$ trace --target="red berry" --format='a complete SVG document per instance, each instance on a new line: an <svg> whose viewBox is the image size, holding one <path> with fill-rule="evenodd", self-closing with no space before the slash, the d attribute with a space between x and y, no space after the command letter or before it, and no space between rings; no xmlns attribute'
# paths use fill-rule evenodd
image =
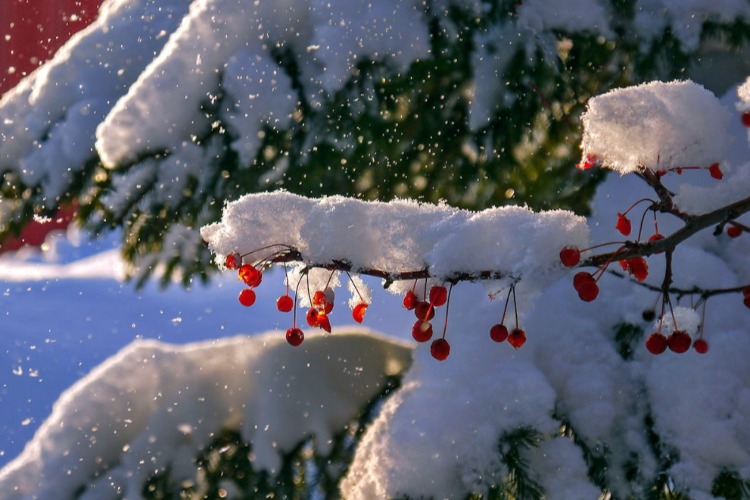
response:
<svg viewBox="0 0 750 500"><path fill-rule="evenodd" d="M702 354L703 354L707 353L709 349L709 345L704 339L700 338L698 340L697 338L693 344L693 347L697 353Z"/></svg>
<svg viewBox="0 0 750 500"><path fill-rule="evenodd" d="M435 310L433 306L429 303L425 301L421 301L416 304L414 309L416 318L422 320L427 321L433 319L435 315Z"/></svg>
<svg viewBox="0 0 750 500"><path fill-rule="evenodd" d="M319 326L319 318L320 314L316 308L310 308L306 314L306 320L309 326L314 327Z"/></svg>
<svg viewBox="0 0 750 500"><path fill-rule="evenodd" d="M334 307L335 299L335 294L334 290L330 288L326 288L325 290L319 290L314 293L312 301L313 306L323 310L327 314L331 313Z"/></svg>
<svg viewBox="0 0 750 500"><path fill-rule="evenodd" d="M321 290L319 290L314 293L312 300L312 306L320 308L324 308L328 301L326 294Z"/></svg>
<svg viewBox="0 0 750 500"><path fill-rule="evenodd" d="M415 293L410 290L405 295L403 301L403 307L409 310L413 310L416 306L419 301Z"/></svg>
<svg viewBox="0 0 750 500"><path fill-rule="evenodd" d="M665 239L664 235L661 234L657 232L658 233L653 234L648 240L649 242L653 242L660 241ZM655 252L655 254L659 254L663 252Z"/></svg>
<svg viewBox="0 0 750 500"><path fill-rule="evenodd" d="M244 306L248 307L254 305L256 298L256 294L251 288L247 288L242 290L239 294L238 299L240 303Z"/></svg>
<svg viewBox="0 0 750 500"><path fill-rule="evenodd" d="M294 306L294 302L292 298L288 295L283 295L278 298L276 303L277 309L281 312L290 312Z"/></svg>
<svg viewBox="0 0 750 500"><path fill-rule="evenodd" d="M653 354L657 355L662 353L666 350L668 341L666 337L660 333L657 332L650 334L646 341L646 346L647 350Z"/></svg>
<svg viewBox="0 0 750 500"><path fill-rule="evenodd" d="M253 266L249 264L243 264L239 269L239 276L241 280L251 287L255 287L259 286L262 280L262 272Z"/></svg>
<svg viewBox="0 0 750 500"><path fill-rule="evenodd" d="M687 351L690 347L692 341L690 336L685 331L681 330L676 330L667 338L667 344L670 350L677 353L683 353Z"/></svg>
<svg viewBox="0 0 750 500"><path fill-rule="evenodd" d="M580 299L586 302L591 302L597 298L599 291L599 287L595 281L591 281L589 282L583 282L578 289L578 294Z"/></svg>
<svg viewBox="0 0 750 500"><path fill-rule="evenodd" d="M740 227L733 225L728 225L726 230L727 234L730 238L735 238L739 237L742 233L743 231Z"/></svg>
<svg viewBox="0 0 750 500"><path fill-rule="evenodd" d="M657 232L650 237L649 237L648 241L650 242L659 241L665 239L664 235L661 234Z"/></svg>
<svg viewBox="0 0 750 500"><path fill-rule="evenodd" d="M581 271L574 276L573 283L574 288L578 291L584 284L595 283L595 280L591 274L591 273L585 271Z"/></svg>
<svg viewBox="0 0 750 500"><path fill-rule="evenodd" d="M743 296L746 297L750 296L750 286L743 288L742 291Z"/></svg>
<svg viewBox="0 0 750 500"><path fill-rule="evenodd" d="M327 315L323 313L319 313L317 318L318 322L317 326L319 327L328 333L331 333L331 325Z"/></svg>
<svg viewBox="0 0 750 500"><path fill-rule="evenodd" d="M580 262L580 252L578 248L570 246L565 246L560 252L560 259L563 265L567 267L572 267L576 265Z"/></svg>
<svg viewBox="0 0 750 500"><path fill-rule="evenodd" d="M631 231L631 224L629 220L624 214L618 212L617 217L616 229L622 234L626 237L630 235Z"/></svg>
<svg viewBox="0 0 750 500"><path fill-rule="evenodd" d="M432 324L428 321L423 321L419 320L415 322L412 328L412 337L418 342L426 342L432 338L433 332Z"/></svg>
<svg viewBox="0 0 750 500"><path fill-rule="evenodd" d="M714 179L720 180L723 178L723 174L720 168L720 164L718 163L714 163L709 166L709 170L711 177L716 178Z"/></svg>
<svg viewBox="0 0 750 500"><path fill-rule="evenodd" d="M514 328L509 334L507 340L516 350L523 346L526 341L526 335L524 330L519 328Z"/></svg>
<svg viewBox="0 0 750 500"><path fill-rule="evenodd" d="M446 360L450 353L450 345L443 337L432 342L430 350L433 357L437 360L441 361Z"/></svg>
<svg viewBox="0 0 750 500"><path fill-rule="evenodd" d="M358 323L362 323L369 304L363 303L359 303L353 308L352 312L352 316L354 320Z"/></svg>
<svg viewBox="0 0 750 500"><path fill-rule="evenodd" d="M741 118L741 123L746 127L750 128L750 111L747 111L742 113Z"/></svg>
<svg viewBox="0 0 750 500"><path fill-rule="evenodd" d="M297 328L291 328L286 331L286 339L289 344L293 346L299 346L303 342L304 338L304 334L301 329Z"/></svg>
<svg viewBox="0 0 750 500"><path fill-rule="evenodd" d="M491 327L490 332L490 336L492 340L499 343L503 342L508 339L509 333L507 327L501 324L496 324Z"/></svg>
<svg viewBox="0 0 750 500"><path fill-rule="evenodd" d="M226 256L225 261L225 265L227 269L234 270L239 268L240 264L240 257L235 254L230 254Z"/></svg>
<svg viewBox="0 0 750 500"><path fill-rule="evenodd" d="M586 155L575 167L581 170L586 170L591 168L596 165L597 158L593 155Z"/></svg>
<svg viewBox="0 0 750 500"><path fill-rule="evenodd" d="M439 307L445 304L447 300L447 290L444 286L436 285L431 288L429 294L429 301L434 307Z"/></svg>
<svg viewBox="0 0 750 500"><path fill-rule="evenodd" d="M629 273L636 278L639 282L643 282L647 278L648 274L648 265L644 257L634 257L626 260L626 268Z"/></svg>

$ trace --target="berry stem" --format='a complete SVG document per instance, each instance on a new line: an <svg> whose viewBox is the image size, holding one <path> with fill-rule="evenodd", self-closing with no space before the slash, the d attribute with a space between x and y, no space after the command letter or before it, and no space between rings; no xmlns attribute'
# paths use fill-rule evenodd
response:
<svg viewBox="0 0 750 500"><path fill-rule="evenodd" d="M442 335L442 338L445 339L448 323L448 317L449 307L452 289L453 287L453 283L450 283L448 290L446 302L445 306L446 306L445 318L444 323L444 327Z"/></svg>
<svg viewBox="0 0 750 500"><path fill-rule="evenodd" d="M517 309L517 304L515 288L515 283L511 286L512 296L513 294L514 310L515 322L516 328L519 328L518 314Z"/></svg>
<svg viewBox="0 0 750 500"><path fill-rule="evenodd" d="M360 299L360 301L364 303L365 302L361 294L351 276L348 270L345 271L345 272L349 280Z"/></svg>
<svg viewBox="0 0 750 500"><path fill-rule="evenodd" d="M649 198L643 198L633 203L626 211L621 214L625 216L633 209L639 204L643 202L648 201L652 203L652 207L649 209L652 209L654 204L655 206L657 203L656 201Z"/></svg>
<svg viewBox="0 0 750 500"><path fill-rule="evenodd" d="M505 303L503 313L500 324L503 325L505 324L505 320L507 309L510 299L511 292L513 291L513 285L511 285L507 294Z"/></svg>

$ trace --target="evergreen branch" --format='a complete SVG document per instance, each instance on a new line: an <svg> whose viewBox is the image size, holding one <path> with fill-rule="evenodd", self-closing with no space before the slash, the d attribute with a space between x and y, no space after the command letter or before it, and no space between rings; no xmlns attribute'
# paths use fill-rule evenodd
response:
<svg viewBox="0 0 750 500"><path fill-rule="evenodd" d="M507 466L509 471L508 480L512 495L516 500L539 499L544 498L544 490L531 471L526 453L528 449L537 447L542 439L542 434L530 427L525 426L506 432L499 438L498 449L503 463Z"/></svg>

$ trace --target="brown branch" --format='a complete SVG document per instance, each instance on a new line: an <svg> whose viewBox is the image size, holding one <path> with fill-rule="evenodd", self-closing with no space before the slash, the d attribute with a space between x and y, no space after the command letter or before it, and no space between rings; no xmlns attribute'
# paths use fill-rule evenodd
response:
<svg viewBox="0 0 750 500"><path fill-rule="evenodd" d="M650 242L626 242L623 249L618 249L618 251L595 255L588 258L580 263L578 267L600 266L614 258L621 259L626 259L639 256L643 257L662 252L673 251L681 243L700 231L714 225L725 223L750 210L750 196L743 199L702 215L694 216L684 215L685 225L664 239Z"/></svg>
<svg viewBox="0 0 750 500"><path fill-rule="evenodd" d="M365 275L383 279L385 281L384 288L389 288L394 282L435 278L447 283L454 284L463 281L471 282L489 280L497 280L511 277L516 283L519 279L499 271L481 271L473 273L465 272L458 272L442 277L435 277L430 273L428 268L408 271L387 271L371 268L354 268L351 263L345 260L335 260L325 263L306 263L301 254L295 247L290 247L287 251L276 255L272 258L265 261L269 263L286 263L297 262L304 263L305 267L302 272L306 273L313 268L325 269L331 271L352 272L361 275Z"/></svg>

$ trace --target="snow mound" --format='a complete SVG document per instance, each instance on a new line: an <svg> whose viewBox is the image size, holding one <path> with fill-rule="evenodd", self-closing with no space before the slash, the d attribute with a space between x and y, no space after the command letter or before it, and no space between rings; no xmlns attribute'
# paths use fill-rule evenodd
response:
<svg viewBox="0 0 750 500"><path fill-rule="evenodd" d="M137 498L146 479L168 468L176 480L194 480L196 472L192 459L222 429L237 429L253 443L253 466L272 474L278 471L282 455L313 434L319 450L331 442L331 437L383 388L386 376L403 372L410 364L411 353L407 347L363 330L352 333L339 333L329 336L310 335L299 349L289 348L281 331L250 337L242 336L179 346L148 340L137 340L109 359L61 396L50 415L20 456L0 471L0 496L4 499L39 498L73 498L82 486L97 489L98 498Z"/></svg>
<svg viewBox="0 0 750 500"><path fill-rule="evenodd" d="M725 158L729 142L728 128L730 120L730 113L713 94L698 84L688 81L654 82L611 91L590 100L587 111L583 114L584 135L582 145L584 157L594 158L604 166L624 174L634 172L644 168L656 171L664 171L676 167L699 166L706 167Z"/></svg>

